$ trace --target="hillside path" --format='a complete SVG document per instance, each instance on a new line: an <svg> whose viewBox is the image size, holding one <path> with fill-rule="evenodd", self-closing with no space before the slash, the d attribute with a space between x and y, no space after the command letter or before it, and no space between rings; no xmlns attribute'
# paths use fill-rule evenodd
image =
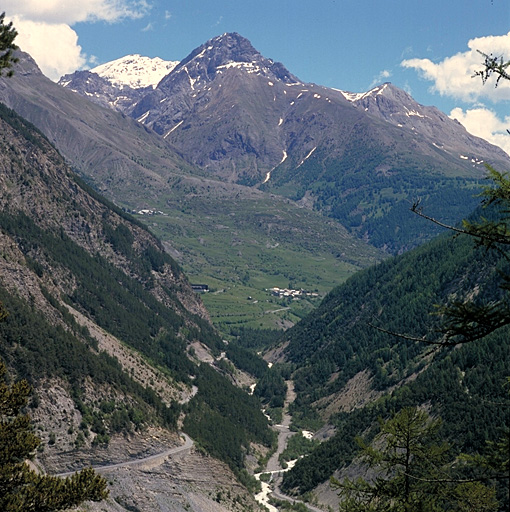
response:
<svg viewBox="0 0 510 512"><path fill-rule="evenodd" d="M183 445L171 448L157 454L146 457L113 464L93 467L96 472L102 474L120 468L133 467L147 470L158 466L162 464L170 457L182 454L190 451L194 444L193 440L185 433L180 434L184 439L184 443ZM54 475L58 477L67 477L79 472L77 471L71 471Z"/></svg>

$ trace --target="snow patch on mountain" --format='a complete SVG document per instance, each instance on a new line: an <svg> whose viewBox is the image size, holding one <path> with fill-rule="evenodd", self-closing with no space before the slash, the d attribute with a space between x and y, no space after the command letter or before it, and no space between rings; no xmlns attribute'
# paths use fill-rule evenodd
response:
<svg viewBox="0 0 510 512"><path fill-rule="evenodd" d="M148 116L149 116L150 112L151 111L146 111L142 116L137 119L137 121L143 124L143 123Z"/></svg>
<svg viewBox="0 0 510 512"><path fill-rule="evenodd" d="M302 166L305 161L312 155L317 148L317 146L315 146L305 157L298 165L296 168L296 169Z"/></svg>
<svg viewBox="0 0 510 512"><path fill-rule="evenodd" d="M415 110L410 110L406 107L404 105L404 109L407 111L405 113L407 117L414 116L424 118L428 117Z"/></svg>
<svg viewBox="0 0 510 512"><path fill-rule="evenodd" d="M232 68L244 69L249 74L262 72L261 66L256 62L229 62L226 64L220 65L215 69L220 70Z"/></svg>
<svg viewBox="0 0 510 512"><path fill-rule="evenodd" d="M106 63L89 70L106 79L116 86L128 86L134 89L137 89L151 86L155 88L162 78L170 73L176 66L180 62L176 61L166 61L158 57L152 58L136 54L123 57Z"/></svg>
<svg viewBox="0 0 510 512"><path fill-rule="evenodd" d="M163 137L165 139L184 122L183 121L182 119L178 124L171 128Z"/></svg>
<svg viewBox="0 0 510 512"><path fill-rule="evenodd" d="M355 103L361 100L370 96L377 95L382 95L389 84L385 83L370 90L366 92L360 93L353 93L338 89L333 89L343 94L344 98L353 103Z"/></svg>

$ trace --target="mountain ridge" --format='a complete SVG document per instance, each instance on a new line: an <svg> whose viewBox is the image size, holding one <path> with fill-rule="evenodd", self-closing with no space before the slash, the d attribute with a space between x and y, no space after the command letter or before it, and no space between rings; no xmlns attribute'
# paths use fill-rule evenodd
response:
<svg viewBox="0 0 510 512"><path fill-rule="evenodd" d="M459 158L465 159L476 165L483 163L481 157L489 161L494 155L487 152L487 148L480 138L471 136L463 126L456 120L449 117L434 106L424 106L415 101L410 94L394 86L389 81L365 93L357 94L342 92L347 99L370 114L375 115L401 128L405 127L427 136L433 136L442 141L442 145L433 144L439 149L459 152ZM456 141L460 137L461 144ZM470 147L470 152L465 150Z"/></svg>
<svg viewBox="0 0 510 512"><path fill-rule="evenodd" d="M335 218L355 235L388 252L401 252L430 237L433 232L420 234L416 226L400 225L407 207L418 196L436 210L439 205L445 220L452 221L468 214L475 204L470 191L485 174L485 162L504 169L510 164L510 158L503 150L469 134L457 121L452 120L435 108L421 105L405 92L390 84L384 84L362 94L355 94L301 81L282 65L264 57L242 36L232 32L212 39L190 52L159 84L136 102L126 106L124 112L152 129L179 151L188 162L208 175L229 183L236 183L287 197L323 214Z"/></svg>
<svg viewBox="0 0 510 512"><path fill-rule="evenodd" d="M316 84L306 84L290 73L283 65L266 58L257 51L247 39L236 33L226 33L210 40L195 49L163 78L160 85L163 91L173 89L172 82L176 81L179 74L186 73L192 90L200 86L200 80L205 80L204 85L213 81L216 76L228 68L246 68L246 72L250 74L264 74L289 84L318 87ZM333 95L336 91L349 102L358 106L370 113L376 113L378 109L374 107L379 99L391 100L392 106L410 104L412 108L402 113L408 117L413 116L421 119L431 117L420 111L434 112L434 118L440 118L441 123L452 123L452 126L458 126L458 122L450 119L433 107L425 107L419 104L408 94L389 83L385 83L364 93L351 93L338 89L321 88ZM156 104L147 100L133 110L133 116L138 119L146 113L148 103ZM384 113L379 109L379 117L396 125L400 125L400 121L394 117L396 112ZM426 135L431 136L430 129L417 131ZM150 125L150 119L144 118L144 124ZM410 129L417 130L416 125ZM468 143L473 144L473 138Z"/></svg>

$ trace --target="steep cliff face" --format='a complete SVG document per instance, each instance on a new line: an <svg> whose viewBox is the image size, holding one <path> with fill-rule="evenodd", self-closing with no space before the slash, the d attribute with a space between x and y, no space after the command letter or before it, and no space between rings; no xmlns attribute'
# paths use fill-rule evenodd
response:
<svg viewBox="0 0 510 512"><path fill-rule="evenodd" d="M157 337L166 331L183 353L174 355L175 364L186 360L186 345L200 340L202 333L214 339L214 333L206 319L206 311L177 264L166 254L158 240L144 227L91 191L75 176L43 135L3 106L0 110L0 220L1 233L0 284L4 304L11 316L3 326L2 355L20 377L26 377L37 386L50 382L50 388L57 384L63 386L63 394L74 399L74 408L79 409L79 402L101 401L111 399L119 403L119 408L133 408L135 403L151 402L143 395L150 379L153 404L140 408L149 423L160 424L159 414L166 413L168 426L176 428L169 411L189 386L177 370L172 376L151 366L149 358ZM69 421L61 430L73 427L85 411L80 411L75 415L70 413ZM94 377L96 371L107 373L98 382ZM109 432L108 420L102 418L105 430ZM125 421L128 430L137 422Z"/></svg>

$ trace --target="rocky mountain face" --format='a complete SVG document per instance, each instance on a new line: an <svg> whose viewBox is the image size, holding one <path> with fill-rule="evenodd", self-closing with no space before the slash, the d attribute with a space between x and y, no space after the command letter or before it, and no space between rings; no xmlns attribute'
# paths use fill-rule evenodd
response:
<svg viewBox="0 0 510 512"><path fill-rule="evenodd" d="M135 101L122 104L123 111L156 132L193 165L224 181L242 184L283 195L337 219L361 237L386 250L398 252L423 239L414 227L398 225L410 201L419 196L447 221L467 215L474 204L471 191L473 184L485 174L484 162L489 162L500 168L508 167L510 159L501 149L467 133L462 126L434 108L421 106L403 91L387 83L364 94L355 94L302 82L282 65L263 56L242 36L233 32L211 39L180 62L157 86ZM99 92L88 91L89 98L104 104L109 101ZM67 88L80 79L79 75L66 77Z"/></svg>
<svg viewBox="0 0 510 512"><path fill-rule="evenodd" d="M224 345L210 324L204 306L175 261L165 253L160 242L144 226L94 192L71 171L61 156L39 130L2 105L0 109L0 248L0 301L9 315L0 325L0 353L13 379L27 378L35 389L29 412L43 442L35 463L52 474L90 465L107 465L155 455L182 444L178 431L187 407L212 407L193 380L201 377L200 361L194 354L200 350L213 365ZM113 476L112 499L99 510L125 511L130 510L183 510L192 505L196 511L257 510L256 504L225 463L196 453L189 447L181 454L187 457L181 464L166 456L128 467L119 466L119 479ZM185 469L172 490L162 483L178 464ZM156 471L150 500L141 489L151 470ZM229 381L218 375L216 383L221 395L235 389ZM266 422L258 408L250 412L251 421L260 414L262 431ZM225 427L231 421L216 411ZM212 420L195 418L195 426ZM189 469L194 465L200 466L200 473ZM229 395L230 405L238 400ZM229 475L219 480L217 473Z"/></svg>
<svg viewBox="0 0 510 512"><path fill-rule="evenodd" d="M264 57L245 39L237 34L225 34L208 42L196 49L187 57L149 94L135 105L130 114L145 125L151 127L164 138L181 149L195 165L215 171L224 179L245 184L252 184L263 181L264 171L283 158L283 140L270 129L279 125L285 86L298 85L299 81L282 65Z"/></svg>
<svg viewBox="0 0 510 512"><path fill-rule="evenodd" d="M87 97L99 105L121 111L129 109L130 106L144 97L152 87L147 87L133 88L129 86L119 86L111 82L109 79L91 71L78 71L73 74L71 90L83 96ZM70 75L64 75L58 83L64 87L68 87L70 83Z"/></svg>
<svg viewBox="0 0 510 512"><path fill-rule="evenodd" d="M164 259L150 286L155 295L179 311L186 311L207 318L206 311L175 262L165 254L161 244L142 224L130 221L124 213L97 195L77 180L63 160L41 133L3 107L3 116L15 126L10 126L3 119L4 147L2 153L2 166L1 185L3 190L0 202L3 211L27 216L35 222L40 229L62 233L89 254L98 254L127 274L143 282L143 277L136 270L136 257L145 251L156 252ZM123 231L125 240L130 242L131 250L117 248L114 235L106 235L110 229ZM164 290L179 290L175 298L164 298ZM21 136L15 131L19 128ZM109 219L108 224L102 219Z"/></svg>
<svg viewBox="0 0 510 512"><path fill-rule="evenodd" d="M78 71L70 75L65 75L57 82L63 87L67 87L83 96L88 97L100 105L124 112L130 111L131 107L157 86L160 80L169 73L179 62L165 61L159 58L150 58L137 55L130 55L96 67L88 71Z"/></svg>
<svg viewBox="0 0 510 512"><path fill-rule="evenodd" d="M128 350L122 351L121 342L110 330L110 337L101 327L101 310L108 311L108 306L100 296L100 287L112 286L109 281L95 282L101 271L91 263L94 258L120 281L122 287L139 286L142 302L153 299L181 319L175 325L184 322L192 324L207 318L207 313L178 266L165 254L161 245L142 225L131 221L120 211L97 196L91 194L76 178L42 134L3 107L1 121L3 138L1 155L0 204L3 252L1 283L4 293L16 296L47 316L57 326L75 325L70 330L79 334L79 326L86 327L92 337L98 336L94 344L112 355L116 351L124 357L121 366L128 363ZM162 387L166 390L159 398L169 404L186 389L171 379ZM8 354L14 349L4 337L2 349ZM148 267L142 262L150 252L155 266ZM80 283L79 274L82 270L87 273L86 283ZM93 306L88 300L94 297L104 304ZM142 373L133 372L134 379L143 382ZM133 357L141 364L143 358L133 353ZM87 269L79 269L88 262L92 265ZM158 380L166 381L163 375L159 375Z"/></svg>
<svg viewBox="0 0 510 512"><path fill-rule="evenodd" d="M315 111L316 120L325 116L322 103L327 102L329 111L341 110L336 116L341 124L357 125L366 115L375 116L401 129L397 132L408 141L409 131L425 138L425 144L412 145L421 153L430 154L432 145L457 159L455 167L468 169L483 161L508 162L508 155L481 139L472 136L456 121L450 119L434 107L426 107L419 104L408 94L389 83L381 85L366 93L351 93L304 83L292 74L280 63L276 63L260 54L249 41L238 34L232 33L214 38L195 50L167 74L153 90L141 90L142 98L120 105L119 109L131 115L183 149L183 153L200 165L218 171L221 167L221 155L232 154L221 143L245 140L244 153L257 153L258 168L264 168L265 163L263 157L270 137L262 138L261 130L280 140L279 152L265 164L275 166L298 145L293 127L295 111L301 116L307 111ZM96 101L105 103L100 84L95 91L93 82L87 90L78 88L82 80L82 71L62 78L61 84L83 94L96 95ZM201 149L197 147L184 148L177 132L195 132L200 127L203 138ZM230 138L225 132L214 138L219 118L234 125ZM308 124L300 127L306 136L320 143L316 127ZM317 145L300 148L302 153L294 156L298 164ZM252 129L244 134L234 122L240 116L245 125L247 121ZM357 108L359 115L351 114L341 98ZM124 75L129 81L129 72L120 69L117 74L117 83ZM255 114L264 115L268 118L256 124ZM117 67L118 60L101 67ZM373 134L385 140L375 129ZM263 182L265 174L259 172L259 177ZM322 101L306 101L310 97ZM259 100L250 99L254 94ZM321 126L323 130L332 126ZM210 117L213 110L217 115Z"/></svg>

